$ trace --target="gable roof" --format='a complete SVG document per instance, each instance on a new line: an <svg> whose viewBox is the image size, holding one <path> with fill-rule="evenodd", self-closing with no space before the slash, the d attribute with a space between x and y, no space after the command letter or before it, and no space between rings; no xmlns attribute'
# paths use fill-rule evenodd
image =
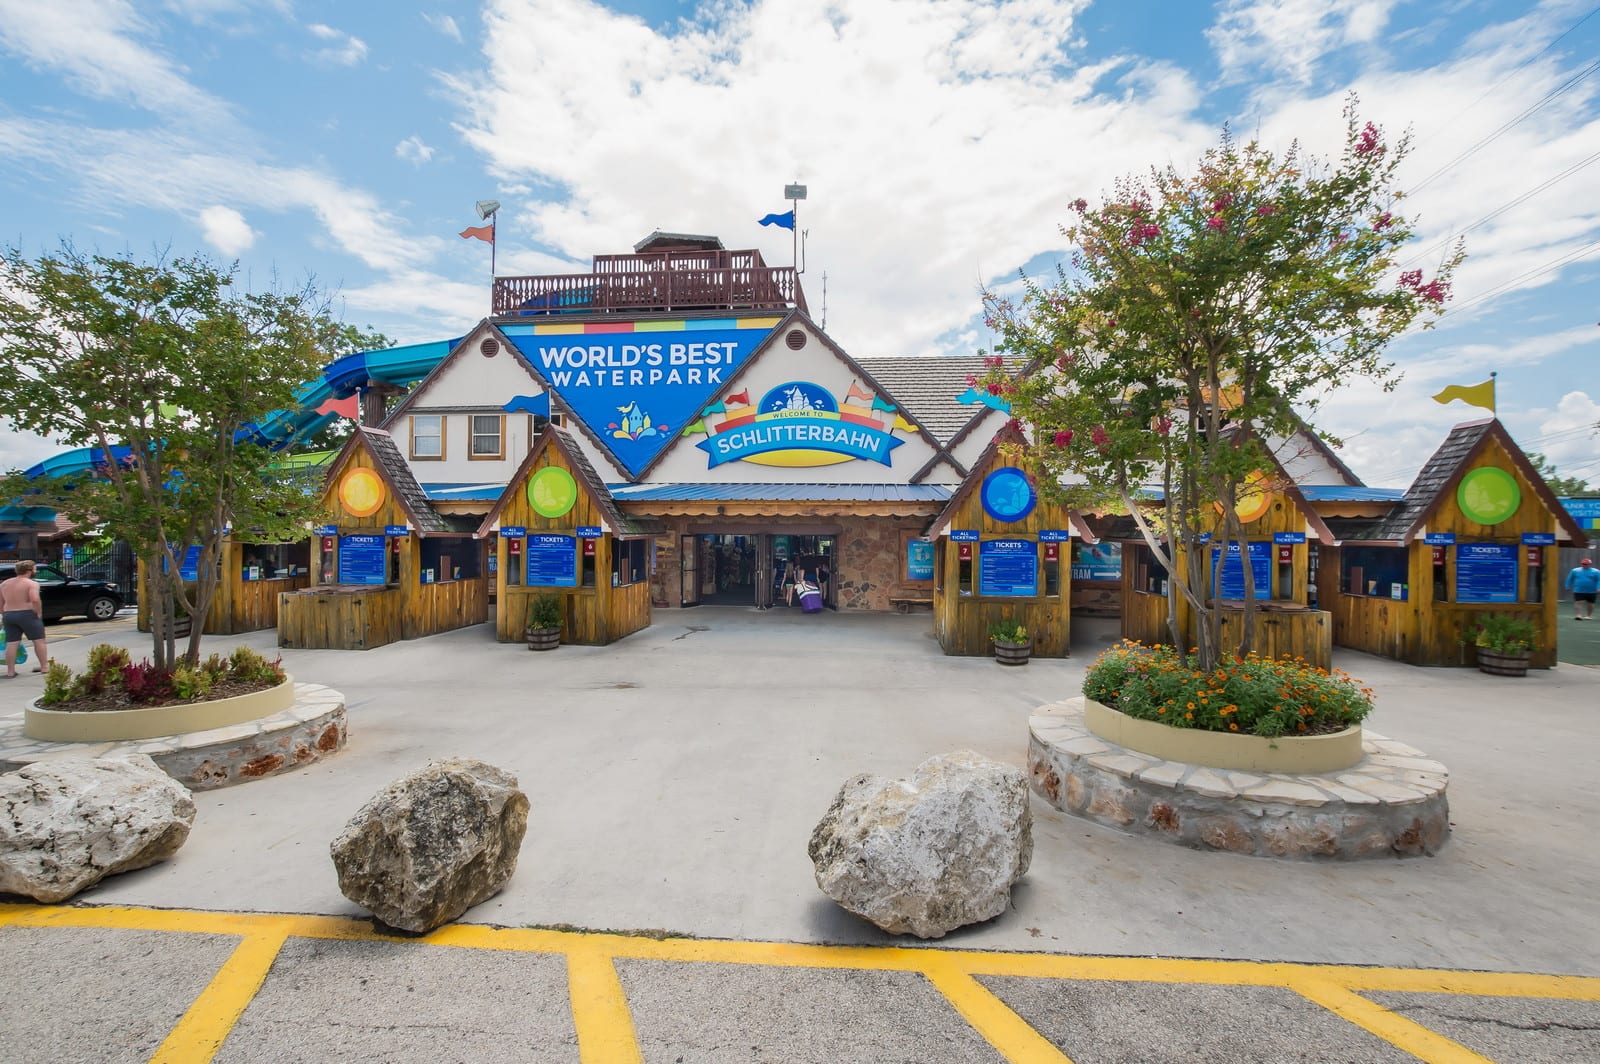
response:
<svg viewBox="0 0 1600 1064"><path fill-rule="evenodd" d="M1366 541L1397 541L1404 546L1414 539L1438 505L1460 481L1468 466L1492 440L1498 441L1542 504L1555 518L1559 527L1566 531L1575 545L1586 544L1587 536L1554 495L1523 452L1495 417L1455 425L1444 441L1419 472L1401 502L1385 517L1348 538Z"/></svg>
<svg viewBox="0 0 1600 1064"><path fill-rule="evenodd" d="M554 448L564 457L576 480L593 499L607 529L615 534L634 534L644 530L620 511L612 495L586 456L565 429L549 424L541 433L538 440L512 476L494 505L478 526L477 534L483 537L496 527L501 513L517 492L524 490L524 483L540 456L547 448Z"/></svg>
<svg viewBox="0 0 1600 1064"><path fill-rule="evenodd" d="M979 471L986 468L995 458L1004 443L1025 444L1024 438L1012 422L1008 421L990 442L956 491L930 525L926 533L929 538L937 538L950 523L980 483Z"/></svg>
<svg viewBox="0 0 1600 1064"><path fill-rule="evenodd" d="M416 480L389 433L385 430L357 425L338 457L330 466L325 491L331 491L335 480L356 448L362 447L371 455L377 472L387 484L412 527L421 535L458 533L464 530L432 509L423 490Z"/></svg>
<svg viewBox="0 0 1600 1064"><path fill-rule="evenodd" d="M928 431L932 442L945 446L976 418L992 409L986 406L960 403L958 397L966 389L966 376L982 377L989 369L983 365L984 355L964 356L877 356L860 358L857 363L870 372L905 409L915 415Z"/></svg>

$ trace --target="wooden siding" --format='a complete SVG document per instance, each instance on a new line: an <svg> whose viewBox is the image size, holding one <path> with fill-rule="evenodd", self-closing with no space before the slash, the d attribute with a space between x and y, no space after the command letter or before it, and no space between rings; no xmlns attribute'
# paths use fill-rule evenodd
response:
<svg viewBox="0 0 1600 1064"><path fill-rule="evenodd" d="M1254 636L1251 649L1262 657L1302 659L1312 666L1327 669L1332 668L1332 620L1329 612L1317 610L1275 610L1257 613L1254 622ZM1222 646L1234 649L1242 636L1243 610L1225 609L1222 613Z"/></svg>
<svg viewBox="0 0 1600 1064"><path fill-rule="evenodd" d="M594 585L569 588L529 586L507 583L513 565L525 567L525 555L509 553L507 541L496 537L496 638L502 642L523 642L532 599L546 593L562 597L562 642L583 645L606 645L652 624L651 580L647 579L617 587L610 586L615 538L609 533L595 540ZM512 485L512 494L498 517L501 527L522 526L531 534L557 534L575 537L578 526L608 524L581 476L573 475L579 490L573 509L559 518L546 518L535 512L527 498L526 484L541 470L554 465L574 473L558 447L546 446L527 470L524 478ZM583 558L580 552L577 563L580 581L583 573ZM577 549L581 552L584 541L578 540Z"/></svg>
<svg viewBox="0 0 1600 1064"><path fill-rule="evenodd" d="M243 580L242 556L245 545L229 539L223 543L220 580L203 629L205 635L223 635L238 634L277 627L278 594L310 586L310 570L297 576L250 581ZM140 632L150 632L149 604L150 596L144 563L140 559L137 570L138 598L136 625Z"/></svg>
<svg viewBox="0 0 1600 1064"><path fill-rule="evenodd" d="M981 542L972 544L971 593L962 595L958 588L961 544L951 540L947 532L935 545L934 628L941 647L946 655L987 656L993 653L987 630L991 624L1011 619L1025 626L1032 638L1032 655L1043 657L1066 657L1070 650L1071 541L1059 543L1057 595L1042 595L1045 583L1042 543L1039 550L1039 594L1033 597L986 597L979 594ZM1017 539L1037 542L1040 529L1066 530L1072 527L1066 509L1041 499L1026 518L1018 522L997 522L984 511L980 490L971 490L949 522L950 530L977 530L982 540ZM992 470L1010 464L999 456L968 476L979 484Z"/></svg>
<svg viewBox="0 0 1600 1064"><path fill-rule="evenodd" d="M394 642L402 637L402 598L400 589L394 586L363 588L346 586L281 593L279 601L278 646L286 648L364 650Z"/></svg>

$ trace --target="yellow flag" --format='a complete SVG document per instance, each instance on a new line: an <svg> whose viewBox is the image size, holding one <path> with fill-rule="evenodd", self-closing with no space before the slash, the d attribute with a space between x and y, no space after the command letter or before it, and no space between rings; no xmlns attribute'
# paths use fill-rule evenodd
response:
<svg viewBox="0 0 1600 1064"><path fill-rule="evenodd" d="M1492 378L1480 384L1470 386L1450 385L1431 398L1444 405L1458 399L1468 404L1495 411L1494 379Z"/></svg>

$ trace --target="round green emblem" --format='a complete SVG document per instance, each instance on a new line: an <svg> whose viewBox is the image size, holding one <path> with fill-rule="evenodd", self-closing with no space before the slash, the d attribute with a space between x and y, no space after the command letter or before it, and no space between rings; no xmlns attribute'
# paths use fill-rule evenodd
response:
<svg viewBox="0 0 1600 1064"><path fill-rule="evenodd" d="M527 489L528 501L536 513L546 518L558 518L568 513L576 503L578 494L577 486L571 474L563 468L551 466L540 470L530 479Z"/></svg>
<svg viewBox="0 0 1600 1064"><path fill-rule="evenodd" d="M1493 526L1514 515L1520 504L1520 489L1515 479L1507 471L1497 468L1485 467L1470 471L1461 479L1457 493L1458 504L1466 517L1480 524Z"/></svg>

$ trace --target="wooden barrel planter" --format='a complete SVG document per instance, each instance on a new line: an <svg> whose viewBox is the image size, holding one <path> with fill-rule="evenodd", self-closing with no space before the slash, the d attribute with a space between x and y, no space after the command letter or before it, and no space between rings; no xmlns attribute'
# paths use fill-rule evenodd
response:
<svg viewBox="0 0 1600 1064"><path fill-rule="evenodd" d="M1027 664L1030 658L1032 645L1031 641L1023 643L1011 643L995 640L993 644L995 658L1000 664L1010 666L1018 666Z"/></svg>
<svg viewBox="0 0 1600 1064"><path fill-rule="evenodd" d="M1491 675L1511 677L1526 677L1530 658L1529 653L1507 654L1495 652L1480 646L1477 650L1477 660L1479 671Z"/></svg>
<svg viewBox="0 0 1600 1064"><path fill-rule="evenodd" d="M561 629L557 628L539 629L530 628L525 630L529 651L546 651L556 649L560 644Z"/></svg>

